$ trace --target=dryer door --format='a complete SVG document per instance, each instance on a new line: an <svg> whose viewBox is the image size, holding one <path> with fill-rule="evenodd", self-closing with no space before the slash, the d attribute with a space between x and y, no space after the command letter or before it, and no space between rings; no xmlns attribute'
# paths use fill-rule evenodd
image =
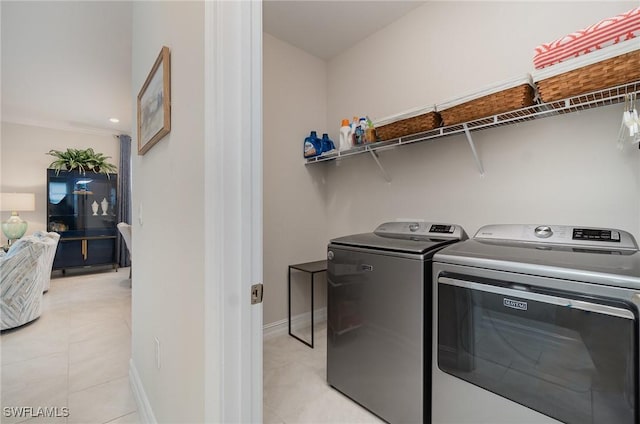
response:
<svg viewBox="0 0 640 424"><path fill-rule="evenodd" d="M445 372L556 419L568 423L608 423L629 424L638 423L637 366L637 311L634 306L623 302L584 296L492 280L439 276L438 281L438 367Z"/></svg>

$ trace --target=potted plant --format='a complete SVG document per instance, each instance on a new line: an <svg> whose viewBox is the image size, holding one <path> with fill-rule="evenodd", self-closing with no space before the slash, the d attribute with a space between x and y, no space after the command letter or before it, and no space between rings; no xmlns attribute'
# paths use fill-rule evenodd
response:
<svg viewBox="0 0 640 424"><path fill-rule="evenodd" d="M89 171L106 174L113 173L117 170L116 166L106 161L112 157L106 156L101 153L96 153L91 147L85 150L68 148L66 151L50 150L47 154L57 158L49 166L50 169L55 169L57 176L61 170L69 171L78 170L82 175Z"/></svg>

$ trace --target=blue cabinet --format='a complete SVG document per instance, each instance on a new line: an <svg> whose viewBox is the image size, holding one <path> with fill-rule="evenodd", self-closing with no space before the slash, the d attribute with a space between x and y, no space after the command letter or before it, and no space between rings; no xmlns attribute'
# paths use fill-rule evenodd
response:
<svg viewBox="0 0 640 424"><path fill-rule="evenodd" d="M117 222L116 210L117 204L117 174L96 174L92 172L80 173L76 171L56 171L48 168L47 173L47 230L57 232L61 235L53 265L54 270L64 270L68 268L110 265L117 269L116 250L117 230L116 226Z"/></svg>

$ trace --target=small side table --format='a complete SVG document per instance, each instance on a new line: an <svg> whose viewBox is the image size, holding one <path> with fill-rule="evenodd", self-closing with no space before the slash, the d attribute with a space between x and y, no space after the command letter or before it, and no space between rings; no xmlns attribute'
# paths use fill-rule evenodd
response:
<svg viewBox="0 0 640 424"><path fill-rule="evenodd" d="M288 329L289 335L297 339L308 346L314 349L314 288L315 274L327 271L327 261L325 260L311 262L292 265L289 265L288 270ZM291 273L292 269L308 273L310 275L311 289L311 343L308 342L293 334L291 330Z"/></svg>

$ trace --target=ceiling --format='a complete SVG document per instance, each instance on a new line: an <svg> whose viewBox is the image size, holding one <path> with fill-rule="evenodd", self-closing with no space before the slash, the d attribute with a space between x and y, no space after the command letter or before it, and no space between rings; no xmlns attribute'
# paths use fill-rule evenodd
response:
<svg viewBox="0 0 640 424"><path fill-rule="evenodd" d="M384 1L348 1L330 0L326 1L306 0L287 1L277 0L265 0L263 4L263 30L277 38L287 42L317 57L327 60L341 53L419 6L423 5L425 1L390 0Z"/></svg>
<svg viewBox="0 0 640 424"><path fill-rule="evenodd" d="M88 132L101 132L109 134L131 133L132 123L131 78L131 3L102 1L65 1L61 2L1 1L1 51L2 121ZM120 118L120 123L111 123L108 118Z"/></svg>
<svg viewBox="0 0 640 424"><path fill-rule="evenodd" d="M132 133L133 123L131 74L132 1L1 1L1 53L2 121L85 132L111 134ZM302 0L290 1L266 0L263 4L263 25L266 32L325 60L337 55L425 2L423 1L313 1ZM108 118L119 118L119 123L111 123Z"/></svg>

